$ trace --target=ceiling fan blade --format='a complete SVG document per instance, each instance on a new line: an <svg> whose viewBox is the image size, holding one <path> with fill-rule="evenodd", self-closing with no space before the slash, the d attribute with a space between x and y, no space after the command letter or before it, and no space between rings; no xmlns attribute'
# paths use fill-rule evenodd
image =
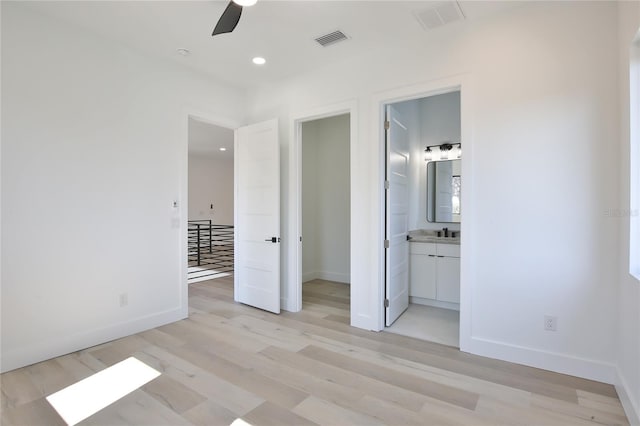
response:
<svg viewBox="0 0 640 426"><path fill-rule="evenodd" d="M239 5L232 1L230 2L224 11L214 29L212 35L213 36L224 33L229 33L233 31L239 22L243 7Z"/></svg>

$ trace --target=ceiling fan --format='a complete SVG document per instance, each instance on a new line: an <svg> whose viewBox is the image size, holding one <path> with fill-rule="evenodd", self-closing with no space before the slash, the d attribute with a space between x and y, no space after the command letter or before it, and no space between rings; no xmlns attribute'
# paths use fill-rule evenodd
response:
<svg viewBox="0 0 640 426"><path fill-rule="evenodd" d="M216 25L213 31L212 36L224 33L229 33L233 31L237 25L240 19L243 7L248 6L253 6L258 0L231 0L224 11Z"/></svg>

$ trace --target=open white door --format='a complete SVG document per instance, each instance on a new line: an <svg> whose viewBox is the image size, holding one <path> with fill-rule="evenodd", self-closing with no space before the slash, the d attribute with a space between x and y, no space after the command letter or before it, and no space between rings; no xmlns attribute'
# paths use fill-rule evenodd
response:
<svg viewBox="0 0 640 426"><path fill-rule="evenodd" d="M234 260L235 300L239 302L275 313L280 313L280 171L278 131L278 123L276 119L236 129L234 164L235 188L235 241Z"/></svg>
<svg viewBox="0 0 640 426"><path fill-rule="evenodd" d="M386 220L386 276L385 325L389 326L408 308L409 300L409 244L407 239L408 231L409 193L408 188L409 180L408 176L410 155L408 130L397 110L392 106L387 106L386 117Z"/></svg>

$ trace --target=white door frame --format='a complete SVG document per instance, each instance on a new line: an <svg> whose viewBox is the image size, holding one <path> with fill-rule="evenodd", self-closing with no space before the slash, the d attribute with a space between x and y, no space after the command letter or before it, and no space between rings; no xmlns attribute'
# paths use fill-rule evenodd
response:
<svg viewBox="0 0 640 426"><path fill-rule="evenodd" d="M302 243L300 239L302 232L302 123L345 114L350 114L350 171L354 170L354 164L359 159L356 151L358 131L357 101L353 100L321 107L291 116L289 163L289 195L288 210L292 217L289 218L288 225L287 249L289 265L288 265L286 290L283 295L282 306L286 311L299 312L302 308ZM350 208L350 240L354 241L354 209ZM351 195L354 190L354 173L350 172L350 179ZM353 265L353 244L351 244L351 261ZM350 272L353 282L353 267L350 267Z"/></svg>
<svg viewBox="0 0 640 426"><path fill-rule="evenodd" d="M187 241L188 235L188 155L189 135L188 128L189 119L192 119L228 129L235 130L241 126L240 122L225 117L219 116L195 109L187 108L182 112L183 120L183 127L184 143L179 161L180 167L180 173L179 192L176 198L178 205L178 210L180 225L180 241L179 250L181 258L180 275L179 279L181 284L180 307L184 318L188 318L188 243Z"/></svg>
<svg viewBox="0 0 640 426"><path fill-rule="evenodd" d="M372 310L377 316L377 330L383 330L385 320L384 309L385 287L385 251L383 243L385 232L385 195L384 184L385 158L385 133L384 129L385 105L393 103L423 98L459 90L461 94L461 140L463 144L462 167L464 202L464 217L461 223L461 276L460 325L460 349L464 351L469 346L471 338L471 328L472 296L474 286L472 246L475 240L474 229L475 208L473 188L473 144L472 107L473 95L470 75L464 74L406 87L386 91L373 96L372 124L371 135L378 135L378 145L374 152L372 165L377 186L378 208L374 213L379 217L374 219L378 225L378 280L377 309Z"/></svg>

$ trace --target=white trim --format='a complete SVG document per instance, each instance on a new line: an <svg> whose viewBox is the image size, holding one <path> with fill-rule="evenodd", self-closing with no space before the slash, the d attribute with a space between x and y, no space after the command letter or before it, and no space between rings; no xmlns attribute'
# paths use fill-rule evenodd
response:
<svg viewBox="0 0 640 426"><path fill-rule="evenodd" d="M311 272L303 273L302 276L302 283L304 284L306 282L314 280L319 279L319 275L318 272L314 271L315 272Z"/></svg>
<svg viewBox="0 0 640 426"><path fill-rule="evenodd" d="M180 306L170 310L102 328L69 335L57 335L47 340L41 340L33 344L4 352L2 357L1 372L5 372L81 350L107 342L181 320L187 318Z"/></svg>
<svg viewBox="0 0 640 426"><path fill-rule="evenodd" d="M560 353L547 351L526 347L474 336L468 341L466 351L478 355L528 366L611 384L616 383L616 366L611 363L588 359Z"/></svg>
<svg viewBox="0 0 640 426"><path fill-rule="evenodd" d="M326 271L314 271L302 274L302 284L317 279L335 282L346 284L350 284L350 275L345 273Z"/></svg>
<svg viewBox="0 0 640 426"><path fill-rule="evenodd" d="M301 148L302 138L302 123L315 120L346 114L350 114L350 185L352 197L354 192L354 167L359 160L357 147L358 143L358 128L357 101L353 100L328 105L303 112L291 115L289 162L289 205L288 209L292 216L289 221L288 238L288 256L289 260L287 293L288 304L283 309L294 312L302 310L302 244L300 240L302 233L302 206L301 202L302 162L302 152ZM359 208L351 202L350 216L351 230L351 265L354 265L354 251L359 250L359 240L354 233L354 223L360 213ZM353 267L351 267L351 276L345 280L352 283L354 279ZM350 301L353 308L353 293Z"/></svg>
<svg viewBox="0 0 640 426"><path fill-rule="evenodd" d="M341 283L350 284L350 274L341 273L337 272L325 271L317 271L318 279L336 282Z"/></svg>
<svg viewBox="0 0 640 426"><path fill-rule="evenodd" d="M384 135L383 126L385 105L393 103L423 98L459 90L461 94L461 140L464 144L462 163L463 176L473 176L472 165L473 152L472 115L472 87L470 75L463 74L378 93L372 96L372 123L371 134L378 137L378 149L372 150L371 163L372 176L371 185L375 206L372 210L375 227L373 241L384 241L384 187L383 183L384 167ZM465 236L464 242L461 246L461 292L460 315L460 349L466 352L471 336L471 325L472 293L474 285L472 272L473 258L470 248L474 239L473 227L474 208L472 179L463 180L465 199L465 219L461 224L461 231ZM376 249L372 262L377 271L377 295L373 297L375 305L370 321L364 328L380 331L384 329L384 295L385 253L381 243Z"/></svg>
<svg viewBox="0 0 640 426"><path fill-rule="evenodd" d="M619 368L617 366L616 370L617 378L615 388L629 422L631 426L640 426L640 408L632 398L631 394L628 390L630 389Z"/></svg>
<svg viewBox="0 0 640 426"><path fill-rule="evenodd" d="M630 152L629 159L629 218L629 272L636 280L640 280L640 166L640 118L638 118L640 113L640 35L638 35L632 44L630 50L629 79L629 148Z"/></svg>
<svg viewBox="0 0 640 426"><path fill-rule="evenodd" d="M460 306L458 303L454 303L418 297L414 296L410 296L410 303L440 308L457 311L460 312Z"/></svg>

